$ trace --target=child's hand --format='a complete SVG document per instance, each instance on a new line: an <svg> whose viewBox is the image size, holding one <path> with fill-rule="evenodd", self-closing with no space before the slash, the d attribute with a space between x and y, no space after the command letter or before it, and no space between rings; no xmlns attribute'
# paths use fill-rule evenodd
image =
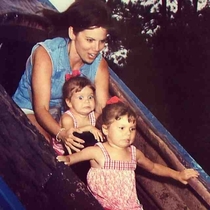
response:
<svg viewBox="0 0 210 210"><path fill-rule="evenodd" d="M104 142L103 141L103 137L102 132L98 129L96 127L92 126L92 129L91 127L90 131L94 136L94 138L98 141Z"/></svg>
<svg viewBox="0 0 210 210"><path fill-rule="evenodd" d="M199 174L196 170L192 169L186 169L184 170L180 172L179 171L178 179L179 181L186 185L187 183L188 185L188 180L191 178L196 178L200 175Z"/></svg>
<svg viewBox="0 0 210 210"><path fill-rule="evenodd" d="M58 156L55 158L59 161L57 162L64 162L65 165L70 165L70 155L66 155L68 156Z"/></svg>

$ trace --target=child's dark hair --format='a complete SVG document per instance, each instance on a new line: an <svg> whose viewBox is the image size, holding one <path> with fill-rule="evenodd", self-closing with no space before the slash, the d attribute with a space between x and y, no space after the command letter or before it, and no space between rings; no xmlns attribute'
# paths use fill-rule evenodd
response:
<svg viewBox="0 0 210 210"><path fill-rule="evenodd" d="M67 106L65 100L66 98L71 99L72 95L76 92L77 92L81 91L84 87L88 86L89 87L95 92L95 89L93 85L89 79L85 77L80 76L76 76L67 80L64 84L62 89L63 97L64 106L65 110L69 108Z"/></svg>
<svg viewBox="0 0 210 210"><path fill-rule="evenodd" d="M132 122L135 123L137 117L135 113L129 106L124 103L120 101L119 102L110 104L108 104L104 107L102 111L101 118L102 124L109 126L114 120L118 120L123 116L127 115L128 117L128 122Z"/></svg>
<svg viewBox="0 0 210 210"><path fill-rule="evenodd" d="M54 26L54 31L65 31L66 34L65 37L68 37L68 29L71 25L72 26L75 34L76 34L86 29L90 29L94 27L96 28L98 27L102 27L108 30L109 32L109 29L113 29L112 24L112 18L111 13L105 2L101 0L75 0L65 12L59 13L47 10L42 11L44 15Z"/></svg>

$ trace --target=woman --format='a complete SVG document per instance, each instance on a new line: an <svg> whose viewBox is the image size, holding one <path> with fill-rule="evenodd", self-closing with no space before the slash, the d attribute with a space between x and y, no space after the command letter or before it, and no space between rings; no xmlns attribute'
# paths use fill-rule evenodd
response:
<svg viewBox="0 0 210 210"><path fill-rule="evenodd" d="M111 15L104 2L97 0L76 0L64 13L55 13L48 11L44 11L43 15L55 25L54 30L58 37L36 44L33 48L31 54L26 63L26 70L22 77L18 87L13 97L14 101L20 106L27 115L31 122L35 125L49 142L52 136L55 136L63 141L72 150L79 151L83 146L84 141L72 135L74 129L66 130L60 127L57 122L50 113L50 109L54 107L61 107L62 101L62 87L65 81L65 76L79 71L82 74L89 78L93 83L95 87L96 101L96 112L98 116L105 105L108 98L109 74L107 63L99 52L104 48L108 33L111 26ZM65 35L61 34L65 31Z"/></svg>

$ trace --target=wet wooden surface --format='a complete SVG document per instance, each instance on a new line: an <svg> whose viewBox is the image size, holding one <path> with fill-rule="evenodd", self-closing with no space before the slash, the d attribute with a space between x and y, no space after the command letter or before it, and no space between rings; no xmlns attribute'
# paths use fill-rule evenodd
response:
<svg viewBox="0 0 210 210"><path fill-rule="evenodd" d="M58 163L55 158L56 156L53 150L49 145L44 138L28 120L26 116L15 104L0 84L0 165L0 175L26 208L27 209L76 209L80 210L85 209L103 209L100 205L89 192L84 183L80 181L80 180L71 169L62 163Z"/></svg>

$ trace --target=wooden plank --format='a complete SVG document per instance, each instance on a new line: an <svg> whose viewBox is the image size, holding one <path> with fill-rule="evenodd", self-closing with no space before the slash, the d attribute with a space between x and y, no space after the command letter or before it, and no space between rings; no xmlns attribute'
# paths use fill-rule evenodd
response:
<svg viewBox="0 0 210 210"><path fill-rule="evenodd" d="M56 156L53 150L44 138L29 121L26 116L16 105L0 84L0 165L0 175L21 202L26 209L76 209L80 210L85 209L103 209L96 199L92 195L86 187L86 186L75 174L70 167L65 166L63 163L58 163L55 158Z"/></svg>

